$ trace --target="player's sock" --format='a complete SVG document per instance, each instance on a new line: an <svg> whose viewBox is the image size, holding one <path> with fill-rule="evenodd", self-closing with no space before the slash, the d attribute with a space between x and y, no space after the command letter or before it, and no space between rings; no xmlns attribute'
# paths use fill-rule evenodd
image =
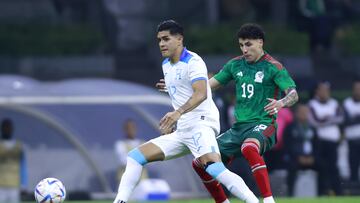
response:
<svg viewBox="0 0 360 203"><path fill-rule="evenodd" d="M193 169L195 170L195 171L199 176L201 178L204 185L215 201L217 203L228 203L229 201L227 198L223 189L219 182L207 173L202 165L198 159L194 159L192 162Z"/></svg>
<svg viewBox="0 0 360 203"><path fill-rule="evenodd" d="M127 158L127 163L125 171L123 175L122 176L119 186L117 195L113 203L123 202L127 202L132 192L136 186L140 179L143 167L143 165L147 163L146 159L143 155L138 149L133 149L135 150L130 151Z"/></svg>
<svg viewBox="0 0 360 203"><path fill-rule="evenodd" d="M275 201L273 197L274 196L271 196L267 197L263 199L263 203L275 203Z"/></svg>
<svg viewBox="0 0 360 203"><path fill-rule="evenodd" d="M270 197L272 196L272 193L267 169L265 163L263 159L260 155L259 152L259 148L257 144L253 142L245 142L242 146L241 150L243 155L248 162L251 168L252 172L257 184L263 198Z"/></svg>
<svg viewBox="0 0 360 203"><path fill-rule="evenodd" d="M249 189L245 183L242 178L225 168L224 164L221 162L210 163L206 168L206 172L210 174L210 175L221 183L234 195L240 199L245 201L247 203L258 203L259 201L252 191Z"/></svg>

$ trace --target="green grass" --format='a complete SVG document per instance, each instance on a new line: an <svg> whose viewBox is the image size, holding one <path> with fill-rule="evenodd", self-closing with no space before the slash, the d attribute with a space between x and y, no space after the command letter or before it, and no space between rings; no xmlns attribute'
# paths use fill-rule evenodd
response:
<svg viewBox="0 0 360 203"><path fill-rule="evenodd" d="M360 203L360 196L358 197L331 197L311 198L276 198L276 202L279 203ZM202 203L211 203L215 202L210 199L200 199L196 200L181 200L163 201L158 202L156 201L152 201L148 203ZM65 203L110 203L113 201L65 201ZM231 202L234 203L242 203L242 202L232 198ZM29 203L31 202L27 202L25 203Z"/></svg>

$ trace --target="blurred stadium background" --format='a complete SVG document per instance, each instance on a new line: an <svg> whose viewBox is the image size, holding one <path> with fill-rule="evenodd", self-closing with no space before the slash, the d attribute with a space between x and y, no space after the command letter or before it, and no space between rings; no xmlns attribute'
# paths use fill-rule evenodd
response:
<svg viewBox="0 0 360 203"><path fill-rule="evenodd" d="M23 187L23 199L30 200L34 186L40 179L52 176L63 181L71 199L113 199L117 186L116 172L119 160L114 151L114 142L123 139L122 124L129 117L138 124L138 137L147 140L157 136L157 123L161 116L171 108L168 98L153 87L161 76L161 59L155 38L155 28L160 21L171 18L183 24L186 32L185 45L203 57L210 71L217 72L226 61L240 53L234 33L244 22L256 22L262 24L267 34L265 49L283 63L297 83L302 101L307 102L317 81L326 80L332 83L332 95L340 101L351 94L352 80L360 76L360 0L322 0L326 7L323 20L314 26L310 26L299 5L301 0L190 0L176 1L159 0L0 0L0 118L10 118L14 121L15 137L24 143L27 163L27 177ZM164 179L170 184L172 198L199 198L208 196L191 167L191 156L177 160L148 166L149 176ZM349 165L347 161L347 145L345 141L339 148L339 167L345 195L360 195L360 187L349 180ZM287 196L284 169L271 171L272 186L276 197ZM231 87L220 92L226 104L231 103ZM303 187L299 194L310 195L315 193ZM239 161L232 165L234 170L243 162ZM247 176L243 174L250 185L254 183ZM353 198L348 202L357 202Z"/></svg>

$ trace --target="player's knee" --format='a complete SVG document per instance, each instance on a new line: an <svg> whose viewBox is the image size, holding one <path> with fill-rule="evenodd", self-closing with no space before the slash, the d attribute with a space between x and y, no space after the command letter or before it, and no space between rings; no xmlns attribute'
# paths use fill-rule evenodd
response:
<svg viewBox="0 0 360 203"><path fill-rule="evenodd" d="M136 148L132 150L128 153L128 157L132 158L134 160L139 163L139 164L144 165L148 162L147 161L145 157L141 151L137 148Z"/></svg>
<svg viewBox="0 0 360 203"><path fill-rule="evenodd" d="M205 169L208 174L210 174L213 178L217 178L220 174L226 170L226 169L223 163L221 162L207 162L205 166Z"/></svg>
<svg viewBox="0 0 360 203"><path fill-rule="evenodd" d="M256 154L260 155L260 148L257 143L250 141L248 142L244 142L241 147L241 151L243 155L247 160L249 156L250 157Z"/></svg>

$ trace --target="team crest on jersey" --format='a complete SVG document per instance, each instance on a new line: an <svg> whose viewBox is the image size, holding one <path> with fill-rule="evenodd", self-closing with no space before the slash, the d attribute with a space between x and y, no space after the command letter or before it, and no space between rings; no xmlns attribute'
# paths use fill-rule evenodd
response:
<svg viewBox="0 0 360 203"><path fill-rule="evenodd" d="M255 75L255 80L254 81L258 83L262 83L263 82L264 74L262 71L258 71Z"/></svg>
<svg viewBox="0 0 360 203"><path fill-rule="evenodd" d="M241 77L243 76L243 72L241 71L237 73L236 76Z"/></svg>
<svg viewBox="0 0 360 203"><path fill-rule="evenodd" d="M181 80L182 78L182 69L176 69L176 80Z"/></svg>

